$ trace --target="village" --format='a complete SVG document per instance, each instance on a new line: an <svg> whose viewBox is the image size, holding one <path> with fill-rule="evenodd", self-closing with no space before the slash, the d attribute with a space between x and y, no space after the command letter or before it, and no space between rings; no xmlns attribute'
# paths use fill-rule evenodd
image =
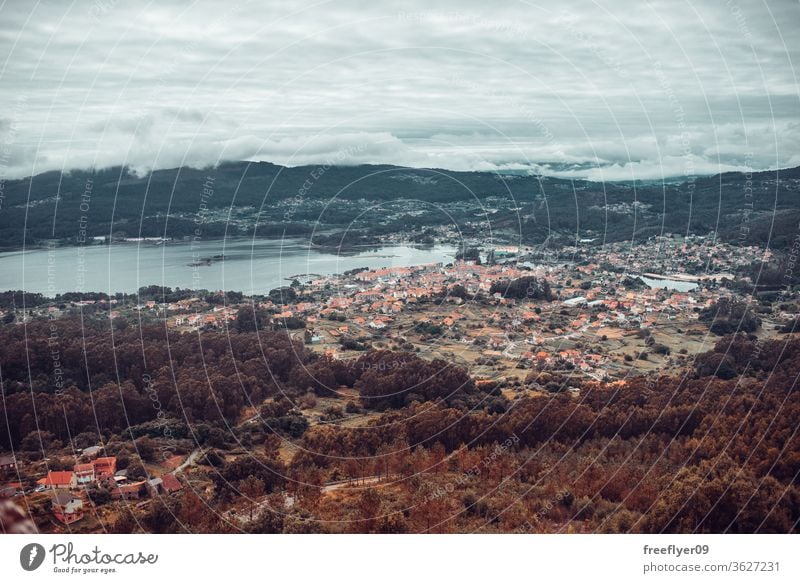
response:
<svg viewBox="0 0 800 583"><path fill-rule="evenodd" d="M7 481L0 489L0 495L8 497L25 496L29 507L37 508L45 515L49 508L50 519L43 524L55 532L62 531L64 527L83 520L87 513L97 514L99 507L108 502L120 501L145 506L152 497L169 496L182 490L184 486L178 477L177 462L170 471L158 476L129 476L128 468L118 469L117 456L103 456L103 446L90 446L74 453L76 462L71 468L58 470L50 469L28 489L23 481ZM0 473L4 478L26 476L39 467L65 466L64 460L44 460L33 467L19 468L15 456L3 453L0 457ZM164 464L168 469L170 461ZM181 459L177 456L173 461Z"/></svg>
<svg viewBox="0 0 800 583"><path fill-rule="evenodd" d="M546 371L586 380L611 381L623 386L629 376L690 366L693 356L711 349L717 340L698 314L722 298L734 296L754 304L761 320L758 337L775 337L781 324L797 316L797 301L784 292L780 304L745 297L734 283L744 281L743 270L755 260L769 261L769 252L759 248L737 247L700 238L659 237L639 246L614 244L586 253L586 241L540 258L535 251L511 245L495 246L471 259L437 264L357 270L339 275L298 277L288 285L263 296L230 303L199 295L164 303L154 299L136 302L129 299L79 300L69 305L49 305L15 314L17 325L31 318L57 319L77 309L103 308L94 312L115 322L163 321L170 330L189 333L237 329L243 308L254 308L266 315L265 326L281 328L310 349L337 359L356 358L369 348L413 351L426 359L440 358L467 368L476 381L497 382L509 400L524 394L549 393ZM146 507L153 498L172 496L183 489L198 452L190 448L133 472L98 445L90 444L66 457L26 464L23 482L13 454L0 456L6 496L25 495L49 515L50 531L71 530L87 516L113 513L116 504ZM537 292L517 297L502 292L509 281L547 282L550 298ZM302 413L313 423L324 421L324 398L319 405ZM566 387L576 397L581 389Z"/></svg>
<svg viewBox="0 0 800 583"><path fill-rule="evenodd" d="M772 253L761 248L736 246L716 241L712 234L707 237L660 236L638 245L615 243L599 247L590 239L550 252L510 245L493 245L470 258L449 263L359 270L331 276L298 275L290 285L264 295L233 302L198 294L167 303L152 299L77 300L66 306L48 305L16 315L17 324L34 317L58 318L79 309L84 317L92 309L118 323L161 321L175 331L223 330L234 326L242 306L252 306L266 315L266 326L283 327L296 339L334 358L350 359L369 347L412 350L427 358L443 357L469 368L473 376L522 382L531 368L574 371L595 379L618 378L672 366L712 347L715 340L708 333L708 326L698 321L698 313L723 297L740 297L754 304L758 299L741 293L741 285L749 282L743 270L755 261L769 262ZM503 283L529 276L547 282L553 294L552 301L503 296ZM793 312L774 310L769 303L757 307L764 323L759 334L772 335L775 327L795 316Z"/></svg>

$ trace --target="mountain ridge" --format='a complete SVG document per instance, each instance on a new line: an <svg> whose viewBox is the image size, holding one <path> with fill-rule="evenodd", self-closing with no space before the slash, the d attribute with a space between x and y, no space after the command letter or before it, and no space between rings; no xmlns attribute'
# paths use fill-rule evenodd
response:
<svg viewBox="0 0 800 583"><path fill-rule="evenodd" d="M800 167L749 173L731 172L691 178L681 182L598 182L542 176L382 165L335 166L319 165L288 167L265 162L238 161L201 169L182 167L154 171L138 177L122 166L98 170L49 171L32 177L5 182L0 217L0 246L17 249L55 239L67 244L83 243L79 238L107 236L184 238L192 237L308 235L315 230L353 229L375 235L441 226L451 220L461 233L478 237L482 227L497 232L517 232L522 243L538 243L550 237L595 236L604 241L636 239L663 232L703 234L721 230L729 240L744 233L744 222L758 230L741 238L743 242L765 242L771 238L763 232L776 219L788 228L800 215ZM374 216L371 223L363 216L364 206L356 201L371 201L388 214ZM779 248L787 245L789 233L780 233ZM480 212L493 214L482 226ZM431 213L417 212L429 204Z"/></svg>

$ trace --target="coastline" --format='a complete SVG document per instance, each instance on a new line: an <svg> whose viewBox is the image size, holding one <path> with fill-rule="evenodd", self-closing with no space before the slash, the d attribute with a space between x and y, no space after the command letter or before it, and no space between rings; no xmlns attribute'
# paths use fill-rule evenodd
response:
<svg viewBox="0 0 800 583"><path fill-rule="evenodd" d="M154 247L184 245L198 243L228 242L235 243L244 241L263 242L273 242L286 241L318 252L340 252L356 254L361 251L383 247L390 245L404 245L417 248L430 248L438 244L449 244L445 241L424 244L407 241L393 242L389 243L383 242L372 244L360 243L356 244L328 245L315 243L308 237L298 235L293 237L270 236L235 236L192 238L188 240L168 239L121 239L108 242L94 241L90 243L77 243L58 240L43 240L29 245L0 247L0 254L53 249L106 247L111 245L118 246L131 246Z"/></svg>

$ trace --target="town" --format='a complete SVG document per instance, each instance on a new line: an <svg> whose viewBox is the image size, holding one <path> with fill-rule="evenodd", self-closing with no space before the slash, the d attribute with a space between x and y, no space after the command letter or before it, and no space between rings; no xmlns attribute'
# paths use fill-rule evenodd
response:
<svg viewBox="0 0 800 583"><path fill-rule="evenodd" d="M714 345L707 326L699 320L700 312L713 306L720 298L738 298L751 305L763 322L759 334L770 336L795 317L796 303L776 285L771 292L753 288L748 269L754 264L769 264L773 252L758 247L736 246L717 241L710 236L660 236L638 245L614 243L599 247L589 239L547 253L515 245L494 246L479 253L476 241L472 256L452 263L356 270L332 276L298 275L290 285L253 298L218 292L195 294L183 289L181 300L159 302L157 288L149 299L133 296L102 299L80 299L28 309L6 309L0 316L18 323L37 317L56 319L67 313L99 314L126 326L130 322L162 321L171 329L187 332L233 327L243 306L263 313L268 326L284 327L318 351L335 358L349 359L368 347L412 350L430 358L439 356L464 365L476 376L522 382L530 368L567 369L595 378L618 378L672 366ZM529 276L548 283L553 301L538 301L530 297L509 297L502 284ZM784 297L774 308L769 298Z"/></svg>
<svg viewBox="0 0 800 583"><path fill-rule="evenodd" d="M311 350L334 360L353 361L367 349L410 351L426 359L441 359L464 367L478 383L493 383L508 400L565 392L577 398L586 382L609 382L623 388L630 377L691 366L693 357L714 347L715 307L729 301L741 303L756 323L748 331L763 340L793 331L800 305L789 289L757 290L747 275L754 262L768 264L773 257L767 249L719 243L711 236L659 236L638 245L615 243L599 247L586 240L551 252L511 245L480 246L479 242L465 243L452 263L356 270L332 276L298 275L290 284L255 298L235 293L147 290L137 296L63 298L24 309L8 305L0 316L7 327L44 318L53 322L70 315L110 319L115 330L148 322L162 322L169 330L194 335L207 331L281 329ZM155 439L137 437L135 455L115 443L111 453L87 436L73 443L71 454L23 462L10 453L0 456L4 496L26 496L29 505L38 508L39 528L51 532L74 531L90 515L89 532L121 506L145 509L153 499L173 496L194 479L198 488L209 488L207 454L189 444L159 457ZM361 411L350 388L340 387L348 406L331 399L310 397L294 411L308 424L344 423L359 427L380 414ZM246 427L259 417L252 407L241 416L236 427ZM326 484L320 487L323 496L347 484ZM280 450L287 463L296 450L285 444ZM576 382L555 383L553 373ZM291 507L291 496L281 503ZM227 516L235 519L234 505Z"/></svg>

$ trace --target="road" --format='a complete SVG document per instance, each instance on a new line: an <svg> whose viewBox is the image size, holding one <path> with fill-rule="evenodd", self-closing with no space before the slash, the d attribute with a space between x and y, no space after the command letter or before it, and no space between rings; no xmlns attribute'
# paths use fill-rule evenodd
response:
<svg viewBox="0 0 800 583"><path fill-rule="evenodd" d="M322 494L329 492L350 486L356 485L357 486L361 486L378 483L388 478L384 475L378 475L376 476L372 476L360 478L354 478L324 485L321 489Z"/></svg>
<svg viewBox="0 0 800 583"><path fill-rule="evenodd" d="M201 448L197 448L192 451L184 462L175 469L174 473L177 474L181 472L188 467L194 464L197 457L201 452Z"/></svg>

